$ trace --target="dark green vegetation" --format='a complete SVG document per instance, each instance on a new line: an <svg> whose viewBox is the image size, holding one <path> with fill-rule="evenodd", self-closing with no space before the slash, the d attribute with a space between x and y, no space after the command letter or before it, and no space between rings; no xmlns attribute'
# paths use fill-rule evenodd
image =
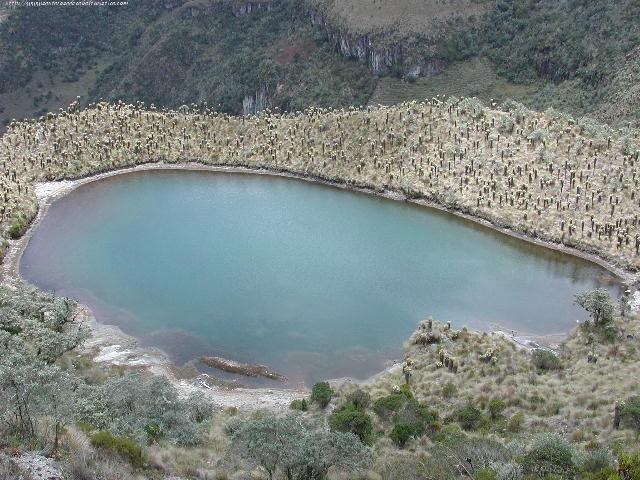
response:
<svg viewBox="0 0 640 480"><path fill-rule="evenodd" d="M19 116L31 116L42 107L53 109L50 101L61 83L78 81L94 68L98 71L95 83L78 90L85 100L107 99L144 102L166 107L205 102L229 113L243 113L253 113L266 107L295 110L310 106L336 107L365 104L373 91L376 79L363 64L337 56L329 43L302 18L291 1L275 2L271 8L241 15L227 3L159 2L144 0L126 7L82 8L27 8L16 11L0 26L0 43L15 47L3 49L0 55L0 95L29 86L34 98L32 105ZM29 83L34 77L38 79L37 86Z"/></svg>
<svg viewBox="0 0 640 480"><path fill-rule="evenodd" d="M370 103L391 103L436 95L477 96L486 101L513 98L535 109L554 108L616 124L638 121L640 77L640 5L634 0L591 2L581 0L555 1L505 0L470 3L467 14L453 14L458 6L432 3L424 11L426 30L402 22L373 33L372 48L382 51L399 46L404 58L374 76L364 60L346 59L337 50L342 39L353 45L366 28L389 23L375 17L395 9L377 10L352 0L358 14L350 20L349 0L330 16L328 30L311 24L309 12L319 3L302 0L279 0L255 2L251 13L241 9L251 2L158 2L143 0L121 7L87 8L26 8L15 11L0 24L0 84L0 121L32 116L67 105L78 93L86 102L100 99L142 101L164 108L205 102L229 113L254 113L268 107L295 111L309 106L340 107ZM411 64L435 64L442 74L412 79ZM396 8L424 10L407 0L399 0ZM361 23L364 13L369 22Z"/></svg>

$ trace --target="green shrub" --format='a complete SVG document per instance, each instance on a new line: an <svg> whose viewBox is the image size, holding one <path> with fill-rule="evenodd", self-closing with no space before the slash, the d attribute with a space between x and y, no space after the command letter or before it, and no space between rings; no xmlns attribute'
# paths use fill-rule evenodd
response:
<svg viewBox="0 0 640 480"><path fill-rule="evenodd" d="M387 418L400 409L407 401L414 400L414 397L410 389L409 385L404 384L397 393L395 392L387 396L377 399L374 403L373 409L381 418Z"/></svg>
<svg viewBox="0 0 640 480"><path fill-rule="evenodd" d="M445 399L449 399L453 397L457 392L457 387L451 382L447 382L442 388L442 397Z"/></svg>
<svg viewBox="0 0 640 480"><path fill-rule="evenodd" d="M476 430L479 426L482 419L482 412L478 409L472 405L467 405L461 408L460 408L454 413L454 417L456 420L464 430Z"/></svg>
<svg viewBox="0 0 640 480"><path fill-rule="evenodd" d="M415 426L401 423L394 426L390 434L390 437L395 444L402 448L404 447L408 440L418 435L416 431Z"/></svg>
<svg viewBox="0 0 640 480"><path fill-rule="evenodd" d="M164 437L162 429L160 425L154 422L146 424L143 428L147 436L148 441L150 444L157 443L160 439Z"/></svg>
<svg viewBox="0 0 640 480"><path fill-rule="evenodd" d="M579 469L582 474L599 474L607 472L609 473L613 470L614 462L614 458L610 451L606 449L599 449L595 451L582 454L579 459Z"/></svg>
<svg viewBox="0 0 640 480"><path fill-rule="evenodd" d="M596 326L603 326L613 321L614 317L615 308L609 293L606 289L596 289L589 292L578 294L575 297L575 303L589 312Z"/></svg>
<svg viewBox="0 0 640 480"><path fill-rule="evenodd" d="M571 476L574 474L576 467L574 463L574 450L567 440L560 436L555 434L542 434L534 439L529 449L525 455L522 464L525 472L543 477L548 475Z"/></svg>
<svg viewBox="0 0 640 480"><path fill-rule="evenodd" d="M13 220L9 227L8 232L10 239L17 239L21 237L25 232L27 228L28 224L23 218Z"/></svg>
<svg viewBox="0 0 640 480"><path fill-rule="evenodd" d="M85 422L78 422L76 425L80 430L86 434L88 434L95 430L96 430L94 426L89 423Z"/></svg>
<svg viewBox="0 0 640 480"><path fill-rule="evenodd" d="M633 453L621 453L618 457L618 472L622 479L627 480L636 480L640 479L640 451L637 451Z"/></svg>
<svg viewBox="0 0 640 480"><path fill-rule="evenodd" d="M390 417L393 413L397 412L400 408L406 401L406 397L399 393L393 393L389 395L378 399L374 402L373 411L381 417L386 419Z"/></svg>
<svg viewBox="0 0 640 480"><path fill-rule="evenodd" d="M109 431L100 431L91 436L91 442L93 446L102 448L113 451L117 453L128 461L133 467L141 467L143 464L142 448L131 438L114 436Z"/></svg>
<svg viewBox="0 0 640 480"><path fill-rule="evenodd" d="M347 402L351 403L356 409L361 410L365 410L370 406L371 402L371 397L369 393L364 391L360 389L358 389L353 392L347 395L346 398Z"/></svg>
<svg viewBox="0 0 640 480"><path fill-rule="evenodd" d="M494 421L500 418L502 414L506 407L506 403L502 400L494 399L489 402L488 407L488 411L492 421Z"/></svg>
<svg viewBox="0 0 640 480"><path fill-rule="evenodd" d="M541 371L545 371L558 370L563 368L562 364L559 358L553 351L543 348L538 348L532 351L532 363L537 369Z"/></svg>
<svg viewBox="0 0 640 480"><path fill-rule="evenodd" d="M624 406L622 410L622 420L624 424L636 430L640 430L640 396L632 396L626 401Z"/></svg>
<svg viewBox="0 0 640 480"><path fill-rule="evenodd" d="M324 409L328 406L332 398L334 393L330 386L328 382L320 382L315 384L312 388L311 397L311 401L315 403Z"/></svg>
<svg viewBox="0 0 640 480"><path fill-rule="evenodd" d="M290 407L291 409L306 412L308 409L308 404L307 400L303 398L304 399L295 399L291 402Z"/></svg>
<svg viewBox="0 0 640 480"><path fill-rule="evenodd" d="M328 420L331 431L356 434L362 443L367 444L371 443L371 439L373 430L371 417L362 411L357 409L352 403L348 403L337 409L330 415Z"/></svg>
<svg viewBox="0 0 640 480"><path fill-rule="evenodd" d="M518 412L511 417L508 423L507 428L509 432L516 433L520 432L522 428L524 421L524 415L522 412Z"/></svg>
<svg viewBox="0 0 640 480"><path fill-rule="evenodd" d="M498 480L498 477L497 472L490 468L482 468L476 472L474 476L474 480Z"/></svg>
<svg viewBox="0 0 640 480"><path fill-rule="evenodd" d="M430 410L426 405L420 404L416 399L411 399L406 401L394 415L393 418L395 424L405 424L413 427L417 435L422 435L426 430L439 431L440 427L439 417L436 411Z"/></svg>

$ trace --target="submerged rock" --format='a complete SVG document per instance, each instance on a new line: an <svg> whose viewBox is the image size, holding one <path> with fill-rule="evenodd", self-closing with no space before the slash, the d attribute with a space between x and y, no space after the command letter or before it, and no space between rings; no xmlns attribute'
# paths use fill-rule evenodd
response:
<svg viewBox="0 0 640 480"><path fill-rule="evenodd" d="M262 377L280 381L286 381L286 377L283 375L273 371L264 365L254 365L241 363L219 357L211 356L212 357L207 356L203 357L200 357L199 361L210 367L218 369L229 373L233 373L253 377Z"/></svg>

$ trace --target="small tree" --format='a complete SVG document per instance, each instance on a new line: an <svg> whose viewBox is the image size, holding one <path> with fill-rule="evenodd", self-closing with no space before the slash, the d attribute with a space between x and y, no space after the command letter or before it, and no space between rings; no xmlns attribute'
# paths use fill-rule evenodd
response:
<svg viewBox="0 0 640 480"><path fill-rule="evenodd" d="M596 289L592 291L576 294L575 299L575 303L589 312L596 326L603 326L613 321L615 308L608 291L604 289Z"/></svg>
<svg viewBox="0 0 640 480"><path fill-rule="evenodd" d="M544 372L554 370L559 370L563 368L562 363L559 357L551 350L544 348L535 348L532 353L532 362L535 367L540 371Z"/></svg>
<svg viewBox="0 0 640 480"><path fill-rule="evenodd" d="M328 382L320 382L315 384L312 388L311 401L317 404L322 408L326 408L329 404L332 398L334 393L330 386Z"/></svg>
<svg viewBox="0 0 640 480"><path fill-rule="evenodd" d="M307 433L300 456L304 460L298 464L298 478L302 480L321 480L326 479L328 471L332 467L342 471L351 472L362 470L370 465L372 460L372 454L368 447L362 444L356 435L351 433L329 432L320 430Z"/></svg>
<svg viewBox="0 0 640 480"><path fill-rule="evenodd" d="M305 430L298 420L293 416L282 417L268 416L261 419L247 422L243 424L233 433L231 450L250 463L262 467L272 480L278 468L290 469L300 461L299 454L300 445L304 444Z"/></svg>
<svg viewBox="0 0 640 480"><path fill-rule="evenodd" d="M362 411L357 409L352 403L348 403L337 409L330 415L328 420L331 431L348 433L347 432L355 434L363 443L368 444L370 443L373 430L372 421L370 416Z"/></svg>

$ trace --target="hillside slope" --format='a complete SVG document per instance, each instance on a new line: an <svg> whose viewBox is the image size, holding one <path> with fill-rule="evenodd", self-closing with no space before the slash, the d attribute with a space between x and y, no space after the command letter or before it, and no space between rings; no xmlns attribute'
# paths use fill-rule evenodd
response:
<svg viewBox="0 0 640 480"><path fill-rule="evenodd" d="M484 101L514 98L537 111L551 107L575 115L586 115L617 126L640 122L638 49L640 45L640 4L634 0L592 2L543 0L393 0L175 0L164 2L141 0L126 7L82 8L57 7L13 9L0 27L0 123L8 123L11 119L37 116L65 106L79 94L84 102L101 100L143 101L167 108L205 102L227 112L250 114L266 109L298 110L310 106L339 107L424 99L435 94L477 96Z"/></svg>
<svg viewBox="0 0 640 480"><path fill-rule="evenodd" d="M210 110L160 112L136 106L99 104L88 110L64 112L33 123L14 124L0 140L0 156L8 167L3 173L2 234L15 238L23 234L36 211L33 182L82 176L143 163L163 161L170 163L190 162L270 169L406 196L472 216L521 235L590 253L632 272L640 269L640 180L639 169L640 144L637 130L616 131L589 121L581 121L553 112L543 114L530 111L519 104L507 102L502 109L487 108L475 99L446 99L381 108L330 110L313 109L296 114L233 117Z"/></svg>

